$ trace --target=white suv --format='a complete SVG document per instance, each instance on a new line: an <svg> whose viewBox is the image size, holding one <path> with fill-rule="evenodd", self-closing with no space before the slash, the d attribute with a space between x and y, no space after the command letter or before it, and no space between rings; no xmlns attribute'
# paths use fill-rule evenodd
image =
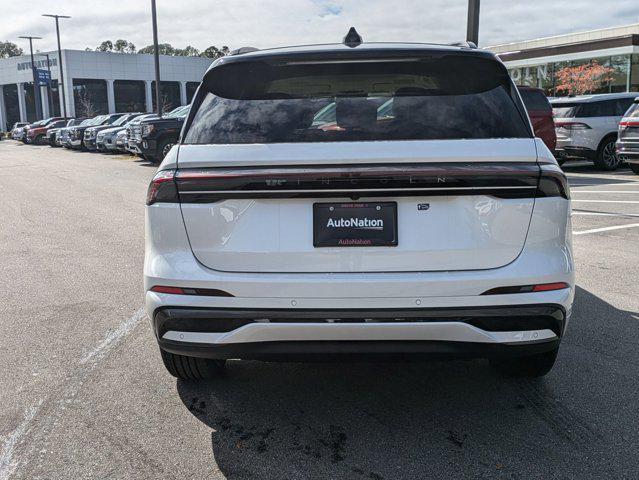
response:
<svg viewBox="0 0 639 480"><path fill-rule="evenodd" d="M623 162L616 156L616 145L619 122L638 94L630 93L600 94L551 99L556 130L557 141L556 154L561 162L567 159L575 158L592 160L597 168L604 170L616 170Z"/></svg>
<svg viewBox="0 0 639 480"><path fill-rule="evenodd" d="M211 66L197 92L178 144L169 152L149 187L146 211L145 302L166 368L180 378L206 378L218 372L226 359L309 360L430 356L488 358L501 372L539 377L551 370L570 315L574 292L569 191L565 176L542 140L535 139L521 99L503 64L493 54L471 48L414 44L342 44L263 50L223 57ZM334 104L335 115L326 115L326 107Z"/></svg>

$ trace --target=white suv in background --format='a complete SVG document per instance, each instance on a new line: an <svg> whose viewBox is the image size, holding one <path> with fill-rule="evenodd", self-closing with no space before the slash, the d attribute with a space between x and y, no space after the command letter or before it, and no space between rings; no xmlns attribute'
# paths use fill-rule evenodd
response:
<svg viewBox="0 0 639 480"><path fill-rule="evenodd" d="M592 160L597 168L604 170L616 170L622 162L617 156L615 144L617 139L618 125L625 112L632 104L637 93L626 93L602 94L557 98L551 100L556 130L557 144L555 153L561 163L568 159L575 158Z"/></svg>
<svg viewBox="0 0 639 480"><path fill-rule="evenodd" d="M291 360L348 360L353 358L486 357L502 373L539 377L551 370L570 315L574 292L569 189L564 175L542 140L535 139L522 101L503 64L491 53L467 47L414 44L363 44L355 43L273 49L226 56L209 68L196 94L180 140L163 161L147 192L144 278L147 308L166 368L175 377L198 379L216 374L227 359ZM334 105L335 115L325 115L326 107Z"/></svg>

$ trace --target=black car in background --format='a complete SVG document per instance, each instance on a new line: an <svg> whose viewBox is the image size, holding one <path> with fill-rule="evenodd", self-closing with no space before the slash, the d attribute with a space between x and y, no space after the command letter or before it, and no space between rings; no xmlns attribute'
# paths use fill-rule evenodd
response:
<svg viewBox="0 0 639 480"><path fill-rule="evenodd" d="M166 155L173 145L177 143L182 127L190 109L190 105L186 105L175 109L160 118L145 120L138 125L133 126L129 135L129 151L139 155L149 161L161 161Z"/></svg>
<svg viewBox="0 0 639 480"><path fill-rule="evenodd" d="M112 114L99 115L93 118L89 123L73 127L69 131L69 138L65 145L70 148L77 149L85 149L84 140L84 133L86 129L93 126L111 125L125 113L114 113Z"/></svg>
<svg viewBox="0 0 639 480"><path fill-rule="evenodd" d="M103 130L124 125L134 118L144 114L141 112L132 112L130 113L126 113L120 114L121 116L111 123L103 124L89 127L85 129L83 137L84 148L93 151L97 150L96 142L98 133Z"/></svg>

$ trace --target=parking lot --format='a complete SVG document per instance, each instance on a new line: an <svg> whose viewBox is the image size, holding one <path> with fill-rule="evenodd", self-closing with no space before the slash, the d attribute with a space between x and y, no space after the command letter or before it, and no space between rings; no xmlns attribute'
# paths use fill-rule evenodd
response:
<svg viewBox="0 0 639 480"><path fill-rule="evenodd" d="M144 193L157 166L127 155L102 155L3 141L0 145L0 220L1 290L0 421L0 479L71 478L383 479L450 478L638 478L639 404L639 298L637 284L639 233L639 177L625 168L611 173L597 172L589 162L574 162L564 165L572 186L574 247L578 283L573 316L554 371L540 380L506 380L489 369L485 360L396 364L275 364L230 361L225 376L215 382L196 384L177 381L165 372L143 308Z"/></svg>

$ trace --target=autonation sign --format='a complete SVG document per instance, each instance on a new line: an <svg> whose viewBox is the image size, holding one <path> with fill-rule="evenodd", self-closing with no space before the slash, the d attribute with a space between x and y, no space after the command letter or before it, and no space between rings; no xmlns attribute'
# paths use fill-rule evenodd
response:
<svg viewBox="0 0 639 480"><path fill-rule="evenodd" d="M20 71L25 70L29 70L33 67L31 62L23 62L17 64L17 70ZM32 64L37 68L43 68L47 67L47 59L37 60ZM53 58L48 61L48 67L57 66L57 58Z"/></svg>

